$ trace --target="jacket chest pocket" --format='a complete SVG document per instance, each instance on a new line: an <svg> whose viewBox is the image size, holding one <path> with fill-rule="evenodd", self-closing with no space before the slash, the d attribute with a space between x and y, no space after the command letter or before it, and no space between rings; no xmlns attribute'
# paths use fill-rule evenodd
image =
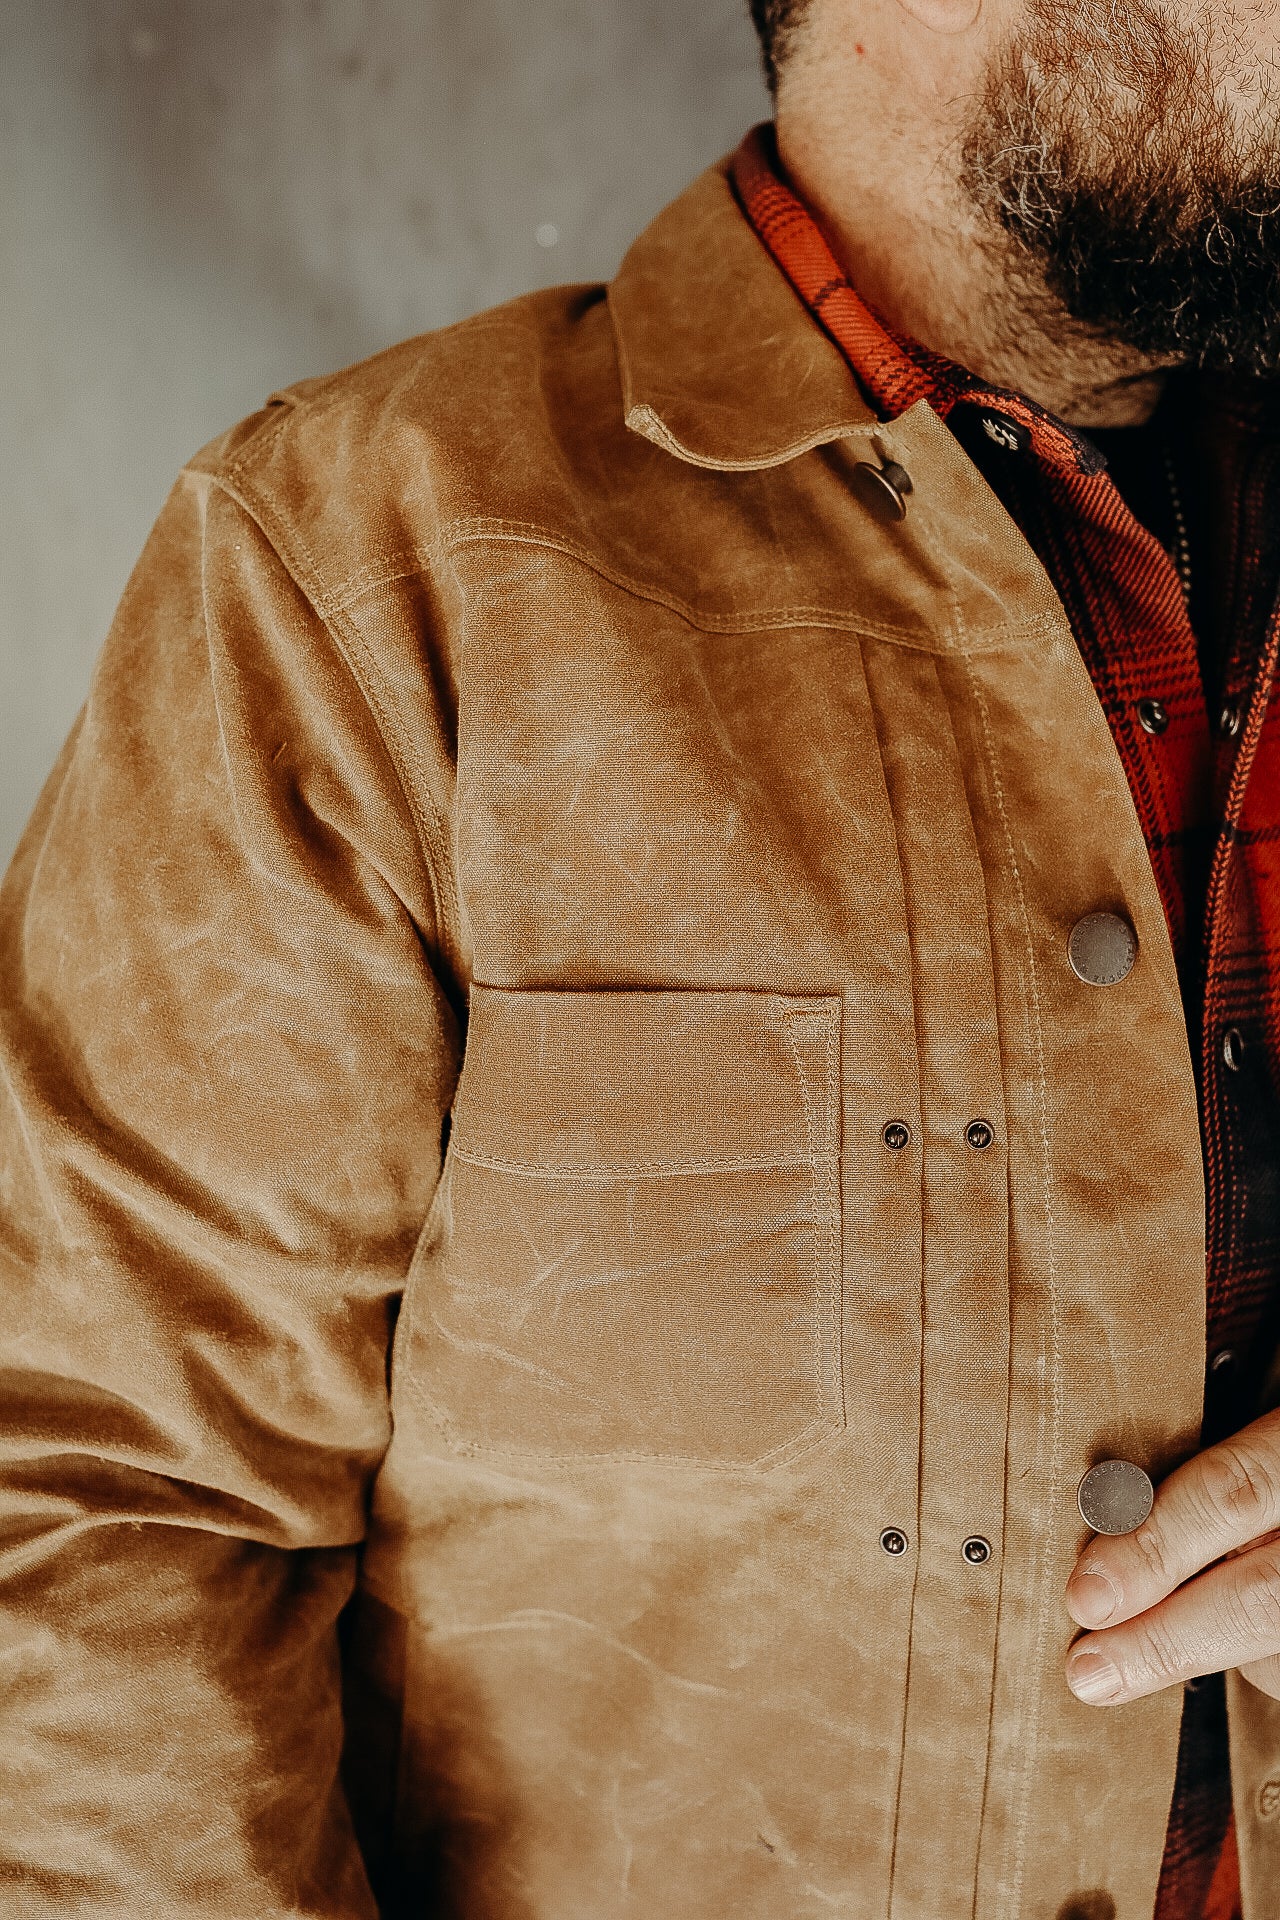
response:
<svg viewBox="0 0 1280 1920"><path fill-rule="evenodd" d="M750 992L514 992L476 987L444 1178L411 1274L399 1360L455 1449L559 1459L649 1459L709 1466L773 1466L793 1457L844 1424L840 1378L841 1256L839 1166L841 1001Z"/></svg>

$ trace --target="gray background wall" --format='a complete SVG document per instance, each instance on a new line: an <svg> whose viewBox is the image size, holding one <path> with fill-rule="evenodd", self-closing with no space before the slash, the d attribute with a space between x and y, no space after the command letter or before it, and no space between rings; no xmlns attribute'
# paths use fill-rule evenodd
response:
<svg viewBox="0 0 1280 1920"><path fill-rule="evenodd" d="M0 0L0 868L76 710L126 575L182 459L282 383L350 361L538 284L608 276L630 237L691 177L767 111L745 0Z"/></svg>

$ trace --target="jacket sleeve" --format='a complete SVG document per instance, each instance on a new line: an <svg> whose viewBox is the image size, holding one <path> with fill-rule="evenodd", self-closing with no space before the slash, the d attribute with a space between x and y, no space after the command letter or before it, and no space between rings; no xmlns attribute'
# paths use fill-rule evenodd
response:
<svg viewBox="0 0 1280 1920"><path fill-rule="evenodd" d="M440 1169L441 1129L457 1075L459 1031L434 958L433 883L381 733L333 638L248 515L209 477L189 474L173 493L126 593L84 709L0 894L0 1909L3 1920L215 1917L219 1920L366 1920L375 1912L338 1784L341 1725L336 1619L351 1590L370 1481L389 1440L388 1353L396 1303Z"/></svg>

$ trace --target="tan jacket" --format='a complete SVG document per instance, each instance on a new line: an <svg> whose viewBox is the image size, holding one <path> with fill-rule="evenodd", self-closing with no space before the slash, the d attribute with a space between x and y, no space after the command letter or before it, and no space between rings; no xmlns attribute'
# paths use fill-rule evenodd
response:
<svg viewBox="0 0 1280 1920"><path fill-rule="evenodd" d="M1151 1913L1173 1777L1181 1692L1102 1712L1068 1694L1063 1585L1083 1538L1074 1489L1092 1462L1119 1454L1159 1475L1196 1445L1204 1362L1201 1155L1184 1020L1159 898L1109 729L1042 567L926 405L883 428L750 233L716 169L643 236L612 286L544 293L281 397L186 470L131 582L80 720L3 892L0 1231L5 1370L0 1912L6 1920L363 1920L380 1911L425 1920L1023 1920ZM1280 1708L1231 1681L1247 1920L1275 1920L1280 1879ZM1121 985L1083 985L1066 962L1070 929L1095 909L1131 920L1140 958ZM849 483L855 463L889 458L913 477L908 518L886 525Z"/></svg>

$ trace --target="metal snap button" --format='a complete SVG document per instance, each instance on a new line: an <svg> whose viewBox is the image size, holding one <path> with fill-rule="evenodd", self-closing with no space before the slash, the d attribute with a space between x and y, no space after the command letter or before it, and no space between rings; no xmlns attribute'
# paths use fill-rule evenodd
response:
<svg viewBox="0 0 1280 1920"><path fill-rule="evenodd" d="M1235 703L1228 703L1223 707L1219 719L1219 731L1225 739L1234 739L1239 733L1243 717L1241 707Z"/></svg>
<svg viewBox="0 0 1280 1920"><path fill-rule="evenodd" d="M891 1556L899 1557L907 1551L908 1545L907 1535L897 1528L886 1528L880 1536L880 1543L884 1551Z"/></svg>
<svg viewBox="0 0 1280 1920"><path fill-rule="evenodd" d="M1219 1376L1235 1369L1237 1357L1235 1351L1229 1348L1223 1348L1214 1353L1209 1363L1209 1371L1211 1375Z"/></svg>
<svg viewBox="0 0 1280 1920"><path fill-rule="evenodd" d="M990 1542L981 1536L971 1536L963 1542L962 1553L967 1562L974 1565L980 1565L990 1559L992 1551Z"/></svg>
<svg viewBox="0 0 1280 1920"><path fill-rule="evenodd" d="M1097 1464L1085 1474L1079 1484L1077 1496L1081 1517L1094 1532L1106 1535L1122 1535L1136 1530L1148 1517L1154 1501L1154 1488L1150 1478L1143 1469L1134 1463L1121 1460L1107 1460Z"/></svg>
<svg viewBox="0 0 1280 1920"><path fill-rule="evenodd" d="M1138 951L1137 937L1130 923L1120 915L1108 911L1085 915L1073 928L1068 940L1068 956L1072 969L1083 982L1097 986L1108 986L1121 982L1132 970Z"/></svg>
<svg viewBox="0 0 1280 1920"><path fill-rule="evenodd" d="M913 483L907 471L898 463L888 460L882 467L870 462L858 462L852 470L851 481L857 494L877 517L886 521L903 521L907 514L907 497L913 490Z"/></svg>
<svg viewBox="0 0 1280 1920"><path fill-rule="evenodd" d="M1147 733L1154 736L1162 735L1167 729L1169 724L1169 715L1162 702L1153 698L1143 698L1137 702L1137 712L1140 724Z"/></svg>
<svg viewBox="0 0 1280 1920"><path fill-rule="evenodd" d="M909 1144L911 1137L909 1126L899 1121L889 1123L884 1129L883 1138L885 1146L895 1152L901 1151Z"/></svg>
<svg viewBox="0 0 1280 1920"><path fill-rule="evenodd" d="M1238 1028L1232 1027L1226 1030L1222 1038L1222 1059L1228 1070L1234 1073L1241 1070L1245 1048L1242 1034Z"/></svg>
<svg viewBox="0 0 1280 1920"><path fill-rule="evenodd" d="M990 1124L982 1119L976 1119L968 1125L965 1136L968 1145L978 1152L990 1147L994 1138L994 1131Z"/></svg>
<svg viewBox="0 0 1280 1920"><path fill-rule="evenodd" d="M1103 1889L1092 1889L1069 1898L1058 1910L1054 1920L1116 1920L1117 1910L1115 1900Z"/></svg>

